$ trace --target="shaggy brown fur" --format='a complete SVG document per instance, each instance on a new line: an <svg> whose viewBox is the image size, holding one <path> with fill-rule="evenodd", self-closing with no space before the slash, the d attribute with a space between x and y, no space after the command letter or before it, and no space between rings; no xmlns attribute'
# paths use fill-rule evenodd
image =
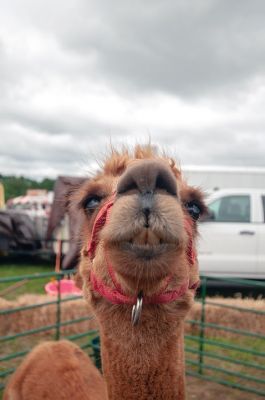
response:
<svg viewBox="0 0 265 400"><path fill-rule="evenodd" d="M127 399L168 399L184 399L183 320L193 301L194 294L190 289L180 300L164 305L144 305L140 325L132 327L130 315L131 307L124 305L119 306L111 304L92 289L89 283L89 272L91 267L99 277L112 286L107 270L105 259L106 252L124 290L130 296L142 290L146 296L158 292L167 274L172 274L171 289L179 286L188 279L193 283L198 279L197 265L189 267L186 255L187 237L184 227L184 219L187 215L185 204L191 201L197 202L203 213L205 209L201 192L189 187L182 181L181 172L176 166L173 160L157 156L151 147L143 148L137 147L133 156L126 152L119 154L115 151L106 162L102 172L82 188L75 200L84 207L87 200L96 195L104 203L114 191L118 192L109 220L101 232L101 239L92 264L86 254L87 243L97 212L86 213L86 222L83 229L83 250L80 269L84 284L85 297L90 301L99 321L101 337L103 368L108 388L108 395L110 400ZM149 216L149 227L145 228L145 221L139 199L139 192L152 191L155 193ZM154 256L147 259L141 255L141 249L148 247L152 249ZM165 243L165 249L158 252L160 242ZM127 242L133 243L131 249L127 249Z"/></svg>
<svg viewBox="0 0 265 400"><path fill-rule="evenodd" d="M183 400L185 396L183 342L184 319L193 302L194 290L188 290L179 300L163 305L144 305L139 325L133 327L131 321L131 306L112 304L92 289L90 279L90 271L93 267L94 274L109 286L114 287L107 270L106 257L112 265L119 283L129 297L142 290L145 296L151 296L161 289L167 276L172 276L168 289L173 290L188 282L193 285L198 279L197 261L194 266L189 264L187 253L189 241L184 222L188 215L186 204L193 200L204 213L205 209L201 193L187 186L173 160L157 155L151 146L143 147L137 146L133 155L126 151L120 153L113 151L110 157L106 160L101 172L84 184L74 198L72 204L84 210L83 247L81 254L80 273L82 279L85 298L90 302L99 322L104 376L106 380L109 400L166 400ZM93 261L88 256L87 247L95 219L101 207L115 191L116 195L108 222L103 228L100 234L100 239ZM196 224L194 221L193 230L194 239L196 235Z"/></svg>
<svg viewBox="0 0 265 400"><path fill-rule="evenodd" d="M107 400L105 383L101 375L89 358L78 346L65 340L57 342L46 342L37 346L27 357L11 378L4 394L3 400L39 400L43 399L56 400L67 400L71 399L90 400Z"/></svg>

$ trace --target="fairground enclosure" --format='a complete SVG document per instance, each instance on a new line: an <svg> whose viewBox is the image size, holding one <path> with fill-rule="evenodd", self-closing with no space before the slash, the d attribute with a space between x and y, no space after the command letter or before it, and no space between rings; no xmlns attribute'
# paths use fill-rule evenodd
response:
<svg viewBox="0 0 265 400"><path fill-rule="evenodd" d="M9 209L1 210L3 231L0 237L1 250L0 261L0 387L2 391L8 378L26 355L37 343L46 340L67 338L77 343L94 358L96 364L100 368L100 353L97 326L88 306L82 298L81 293L63 294L63 286L75 271L60 272L62 256L68 249L68 235L64 225L60 221L64 214L62 203L54 199L42 191L30 191L27 196L20 196L10 202ZM218 394L230 387L229 398L256 399L265 396L265 312L264 297L265 281L217 278L201 276L201 286L194 305L186 321L186 338L185 342L187 375L198 378L217 388ZM55 199L65 193L65 188L69 186L69 178L62 178L57 181L55 188ZM47 241L47 225L52 233ZM47 285L57 290L47 292ZM61 228L59 232L53 229L59 224ZM13 254L16 258L9 258Z"/></svg>
<svg viewBox="0 0 265 400"><path fill-rule="evenodd" d="M185 343L187 375L231 387L242 391L242 398L257 399L265 397L265 381L264 377L265 367L265 320L264 301L261 296L264 291L264 283L259 281L215 279L215 283L219 289L212 289L212 278L202 277L201 289L197 297L196 302L186 321L186 334ZM44 340L67 338L77 343L94 358L96 365L100 368L100 355L97 328L96 322L81 295L62 295L59 289L56 295L46 295L43 286L49 282L55 282L60 287L64 274L51 272L51 267L43 267L37 266L30 268L21 267L27 274L20 274L18 269L9 265L1 265L0 290L1 295L0 306L0 338L1 344L0 357L1 365L0 369L1 389L3 389L9 376L33 346ZM222 297L229 292L220 289L230 283L229 297ZM248 296L241 297L240 291L243 287ZM219 391L225 390L225 386L220 386ZM75 271L68 271L68 277Z"/></svg>

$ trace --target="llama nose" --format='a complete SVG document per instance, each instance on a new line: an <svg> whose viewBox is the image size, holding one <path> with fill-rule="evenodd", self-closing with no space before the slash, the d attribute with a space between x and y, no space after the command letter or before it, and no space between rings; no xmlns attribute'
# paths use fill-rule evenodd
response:
<svg viewBox="0 0 265 400"><path fill-rule="evenodd" d="M161 162L154 160L143 160L136 163L128 167L124 174L121 177L118 183L117 190L117 194L123 194L135 189L143 195L148 194L154 194L154 192L160 189L164 190L170 194L176 196L177 192L176 178L175 177L169 166ZM150 208L148 204L146 204L146 213L149 213L148 209ZM147 203L150 201L146 201Z"/></svg>

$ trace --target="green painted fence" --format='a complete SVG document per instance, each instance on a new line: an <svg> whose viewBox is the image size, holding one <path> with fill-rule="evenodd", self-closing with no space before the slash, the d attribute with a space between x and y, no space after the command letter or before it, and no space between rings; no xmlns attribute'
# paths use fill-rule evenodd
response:
<svg viewBox="0 0 265 400"><path fill-rule="evenodd" d="M207 323L207 305L223 311L224 315L230 310L237 312L242 318L246 318L252 317L251 321L255 321L255 315L259 320L259 327L265 327L265 281L246 280L229 278L211 278L205 276L201 278L201 296L195 300L201 304L200 320L186 320L186 323L198 327L198 335L186 334L185 339L186 344L185 348L186 356L187 375L192 376L211 381L242 390L265 398L265 330L261 329L257 332L253 323L251 330L240 329L235 326L233 327L225 325L221 323ZM228 305L207 296L207 288L212 284L213 280L220 287L228 285L230 294L237 293L242 289L246 292L251 292L260 293L259 301L262 305L261 309L255 309L244 306ZM224 332L230 335L224 339L222 336ZM213 339L210 331L215 330L215 336ZM216 331L221 333L216 338Z"/></svg>
<svg viewBox="0 0 265 400"><path fill-rule="evenodd" d="M196 319L186 319L187 331L185 336L186 368L188 375L215 382L265 397L265 338L264 331L256 330L254 322L250 329L239 329L236 325L224 323L215 323L209 322L209 306L212 313L219 312L226 316L228 312L234 312L240 318L250 318L259 322L258 326L265 326L265 306L258 309L248 307L242 302L243 306L232 304L226 304L211 297L207 297L207 292L214 279L201 276L201 289L196 301L200 306L200 311ZM82 298L81 296L61 296L60 291L54 300L48 300L40 303L8 308L0 308L0 318L11 318L28 310L37 309L41 310L52 305L56 307L56 323L14 333L12 332L0 337L0 389L4 388L7 379L31 348L41 340L52 339L58 340L64 338L77 342L81 348L85 349L95 358L96 364L100 367L98 335L96 330L81 331L75 334L65 336L62 331L64 327L81 323L93 318L89 315L62 321L62 305L67 302L74 302ZM64 273L37 273L35 274L4 278L0 278L0 292L3 287L23 281L40 280L52 278L57 280L60 286L60 280L64 277ZM236 287L242 286L265 293L265 282L236 279L214 278L220 288L228 283ZM76 271L68 271L69 274Z"/></svg>

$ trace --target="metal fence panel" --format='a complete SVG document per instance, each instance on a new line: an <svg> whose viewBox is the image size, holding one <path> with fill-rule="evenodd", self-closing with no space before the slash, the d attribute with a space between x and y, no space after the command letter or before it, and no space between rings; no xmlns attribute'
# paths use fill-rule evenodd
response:
<svg viewBox="0 0 265 400"><path fill-rule="evenodd" d="M186 320L186 324L190 331L185 336L186 366L188 375L215 382L265 397L265 381L264 377L265 365L265 338L264 331L256 331L254 327L248 330L222 322L208 322L208 308L223 310L224 315L232 311L246 319L248 315L265 320L265 311L226 303L207 296L208 285L212 278L202 276L200 295L197 299L197 304L201 305L199 317ZM62 321L62 304L79 300L83 296L74 296L62 297L59 289L57 296L54 300L45 301L40 303L0 309L0 317L10 318L17 313L33 310L41 310L51 306L56 307L55 323L31 329L25 329L18 332L6 334L0 337L0 389L3 389L7 378L13 372L20 361L40 339L39 334L47 334L48 338L57 340L64 338L78 342L81 348L86 349L95 360L98 367L100 366L98 332L94 329L65 336L62 331L64 327L81 323L89 320L93 317L89 315ZM63 273L41 273L5 278L0 278L0 285L12 284L27 280L36 280L46 278L52 278L57 280L60 288L60 282L64 275ZM219 278L220 286L223 281L265 290L265 282ZM66 274L75 273L73 269ZM27 343L22 342L27 338Z"/></svg>

